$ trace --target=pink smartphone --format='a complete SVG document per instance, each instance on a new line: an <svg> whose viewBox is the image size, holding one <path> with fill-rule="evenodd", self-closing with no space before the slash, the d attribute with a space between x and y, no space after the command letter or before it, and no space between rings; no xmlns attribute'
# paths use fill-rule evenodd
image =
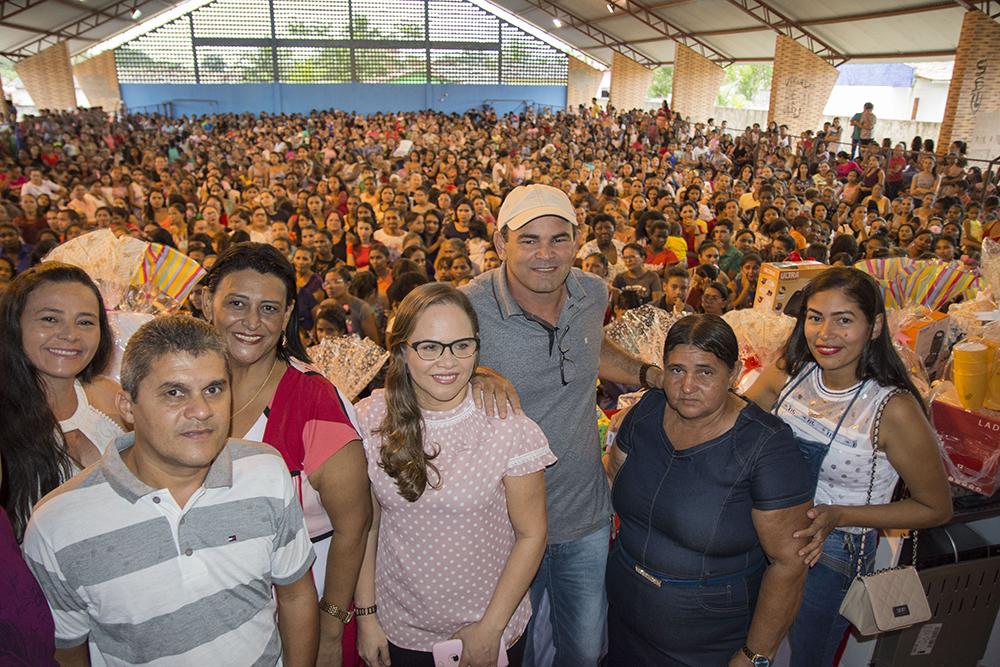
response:
<svg viewBox="0 0 1000 667"><path fill-rule="evenodd" d="M436 643L432 646L432 651L435 667L458 667L463 647L462 639L454 639Z"/></svg>
<svg viewBox="0 0 1000 667"><path fill-rule="evenodd" d="M432 653L435 667L457 667L460 661L463 647L461 639L454 639L441 642L434 644L432 648ZM498 658L497 667L508 667L508 661L506 651L502 646Z"/></svg>

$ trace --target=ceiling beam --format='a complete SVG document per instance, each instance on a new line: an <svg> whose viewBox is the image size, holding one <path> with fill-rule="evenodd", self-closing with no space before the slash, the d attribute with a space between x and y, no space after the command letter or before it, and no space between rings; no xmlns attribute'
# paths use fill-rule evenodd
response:
<svg viewBox="0 0 1000 667"><path fill-rule="evenodd" d="M799 20L798 25L805 26L826 25L895 17L954 8L954 2L935 2L930 4L898 9L843 15L823 19Z"/></svg>
<svg viewBox="0 0 1000 667"><path fill-rule="evenodd" d="M545 12L554 19L558 18L564 26L578 30L599 43L599 46L610 48L619 53L638 62L646 67L655 67L657 61L646 54L631 47L615 36L608 33L584 19L570 12L549 0L524 0L529 4ZM548 26L539 26L540 28L549 32L553 32L553 28ZM598 48L596 47L580 48L584 51L588 48Z"/></svg>
<svg viewBox="0 0 1000 667"><path fill-rule="evenodd" d="M646 6L648 10L656 10L687 3L691 2L693 0L667 0Z"/></svg>
<svg viewBox="0 0 1000 667"><path fill-rule="evenodd" d="M48 0L2 0L0 3L0 20L5 20L21 13L35 6L42 4Z"/></svg>
<svg viewBox="0 0 1000 667"><path fill-rule="evenodd" d="M955 57L955 50L935 50L904 52L865 53L848 56L850 60L882 60L908 58L949 57ZM736 58L732 61L734 64L751 63L760 63L773 62L774 57L760 57L758 58L749 57L745 58ZM662 66L673 65L675 61L662 61L656 64Z"/></svg>
<svg viewBox="0 0 1000 667"><path fill-rule="evenodd" d="M787 36L804 46L817 55L827 60L834 65L840 64L847 60L837 49L807 30L800 24L775 9L762 0L729 0L729 2L765 25L769 26L774 32Z"/></svg>
<svg viewBox="0 0 1000 667"><path fill-rule="evenodd" d="M102 15L108 16L113 19L113 18L117 18L112 15L106 14L102 8L96 7L91 8L81 4L81 0L52 0L55 2L67 7L71 7L77 11L84 10L89 10Z"/></svg>
<svg viewBox="0 0 1000 667"><path fill-rule="evenodd" d="M660 33L664 39L676 42L688 47L707 58L727 62L732 60L729 55L721 52L705 42L695 37L690 33L653 12L646 6L635 0L609 0L615 8L636 19L646 26Z"/></svg>
<svg viewBox="0 0 1000 667"><path fill-rule="evenodd" d="M88 32L115 20L127 20L135 8L140 8L152 4L152 0L119 0L101 8L90 10L86 15L59 26L51 31L34 30L39 35L9 48L0 55L14 61L31 56L61 41L90 39L83 36ZM60 33L58 37L50 33Z"/></svg>
<svg viewBox="0 0 1000 667"><path fill-rule="evenodd" d="M39 35L43 35L60 39L77 39L75 35L58 30L51 31L36 27L26 25L5 20L0 20L0 27L4 27Z"/></svg>
<svg viewBox="0 0 1000 667"><path fill-rule="evenodd" d="M991 0L981 0L977 1L963 0L954 0L954 4L955 4L970 11L977 10L982 12L991 18L996 21L1000 15L1000 12L995 12L994 9L995 2Z"/></svg>
<svg viewBox="0 0 1000 667"><path fill-rule="evenodd" d="M798 20L798 25L805 27L821 25L829 25L903 16L933 11L938 11L955 7L955 0L948 0L908 8L851 14L827 18ZM693 31L688 34L696 38L740 34L772 30L771 26L763 24L749 26ZM661 41L661 38L644 38L629 41L629 43L638 44Z"/></svg>

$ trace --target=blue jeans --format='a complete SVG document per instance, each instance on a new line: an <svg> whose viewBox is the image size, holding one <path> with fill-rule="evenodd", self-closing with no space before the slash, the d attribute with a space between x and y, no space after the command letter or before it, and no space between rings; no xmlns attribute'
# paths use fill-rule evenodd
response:
<svg viewBox="0 0 1000 667"><path fill-rule="evenodd" d="M610 535L610 523L589 535L570 542L547 545L541 564L530 589L532 609L538 609L545 592L549 595L552 637L555 648L553 667L595 667L600 660L606 632L607 602L604 581ZM526 630L529 640L524 659L525 667L535 667L537 651L533 641L534 618Z"/></svg>
<svg viewBox="0 0 1000 667"><path fill-rule="evenodd" d="M826 538L820 560L810 571L807 578L802 604L789 633L789 641L791 649L791 667L827 667L832 665L840 644L848 628L849 622L839 614L839 608L855 576L861 535L834 530ZM874 566L877 542L875 531L871 530L865 534L865 558L864 573L870 573Z"/></svg>

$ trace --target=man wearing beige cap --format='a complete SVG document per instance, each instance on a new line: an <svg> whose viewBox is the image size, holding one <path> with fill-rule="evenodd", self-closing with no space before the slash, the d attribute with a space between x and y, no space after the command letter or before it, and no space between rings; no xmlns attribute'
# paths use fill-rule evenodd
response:
<svg viewBox="0 0 1000 667"><path fill-rule="evenodd" d="M611 513L609 490L603 467L595 415L595 384L598 376L615 382L659 386L661 369L641 364L611 344L603 344L603 319L608 301L608 289L601 279L573 267L577 218L568 196L556 187L536 184L514 188L505 198L498 215L494 243L504 264L483 274L464 288L478 314L482 347L480 375L491 376L491 370L510 381L517 395L493 390L503 382L485 380L476 384L476 402L505 413L507 400L540 425L560 461L546 471L548 546L531 590L532 606L537 610L544 594L548 593L556 667L596 665L601 657L606 611L604 581ZM525 665L532 666L547 648L533 645L530 625Z"/></svg>

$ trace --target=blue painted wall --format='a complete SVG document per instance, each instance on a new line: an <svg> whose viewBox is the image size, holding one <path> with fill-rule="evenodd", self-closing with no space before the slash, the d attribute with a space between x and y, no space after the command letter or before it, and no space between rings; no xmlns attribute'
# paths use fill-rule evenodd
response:
<svg viewBox="0 0 1000 667"><path fill-rule="evenodd" d="M236 112L305 113L313 109L333 108L367 114L382 111L413 111L431 108L438 111L460 113L489 101L500 113L522 109L525 102L564 110L566 102L566 86L512 86L447 84L415 85L350 84L120 84L123 102L130 110L152 112L156 106L172 101L175 115Z"/></svg>

